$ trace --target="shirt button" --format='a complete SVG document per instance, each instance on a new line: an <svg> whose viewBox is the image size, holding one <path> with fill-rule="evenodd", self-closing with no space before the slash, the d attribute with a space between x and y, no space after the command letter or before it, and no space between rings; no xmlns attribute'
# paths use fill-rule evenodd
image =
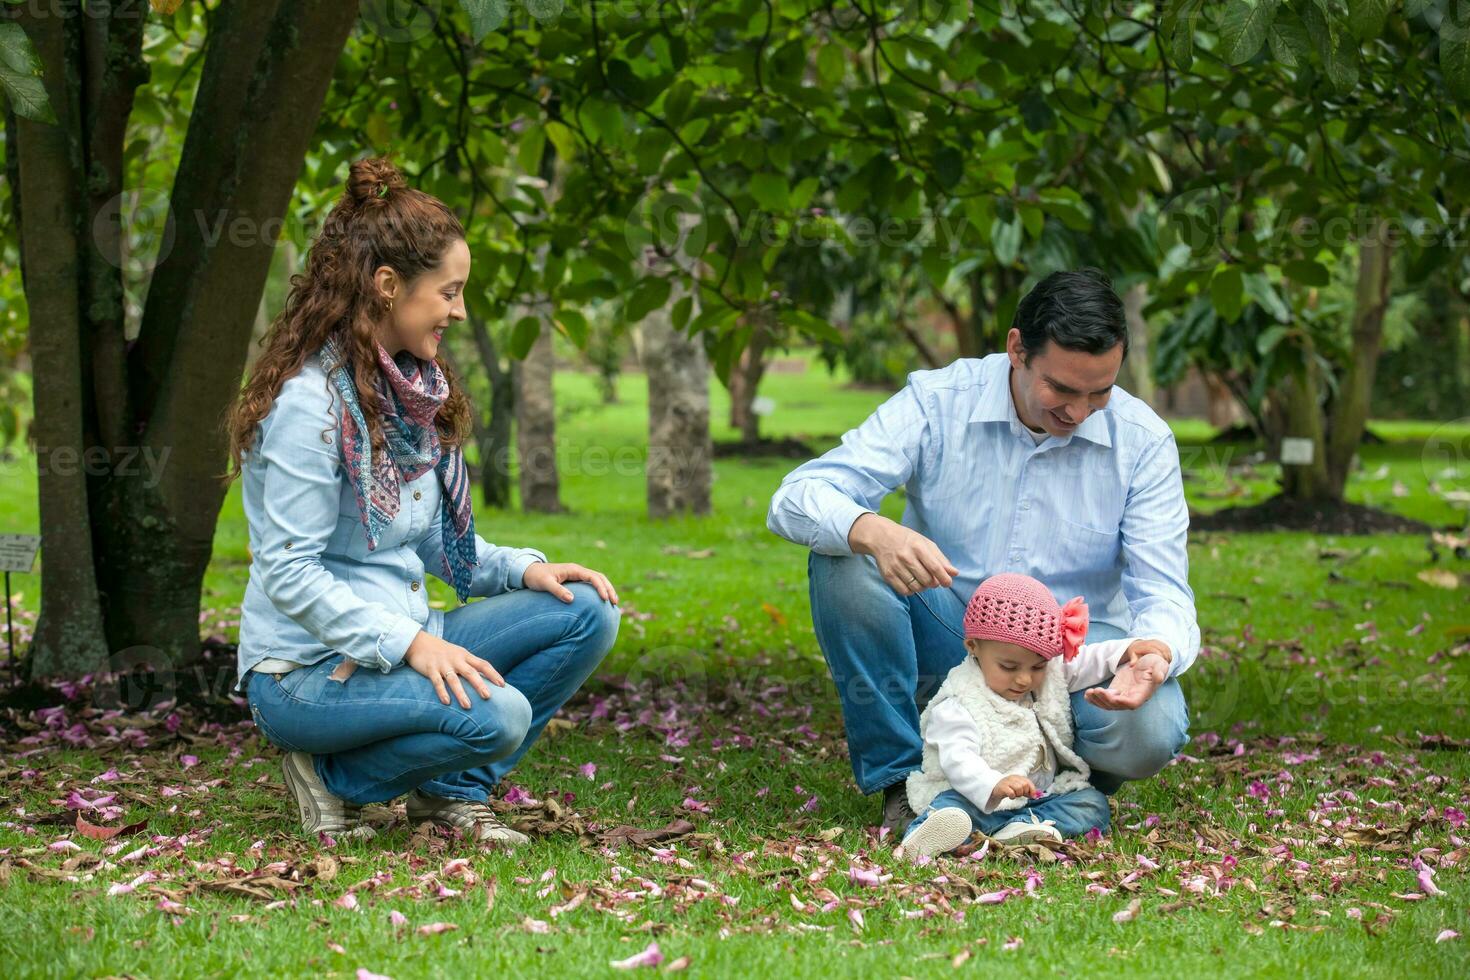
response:
<svg viewBox="0 0 1470 980"><path fill-rule="evenodd" d="M293 542L287 541L284 545L284 550L291 550L293 546Z"/></svg>
<svg viewBox="0 0 1470 980"><path fill-rule="evenodd" d="M415 592L419 591L420 585L418 581L413 581L411 584L411 590Z"/></svg>
<svg viewBox="0 0 1470 980"><path fill-rule="evenodd" d="M417 500L421 499L422 495L421 491L416 490L413 494L413 499Z"/></svg>
<svg viewBox="0 0 1470 980"><path fill-rule="evenodd" d="M1030 506L1029 500L1023 500L1020 504L1020 510L1029 510Z"/></svg>

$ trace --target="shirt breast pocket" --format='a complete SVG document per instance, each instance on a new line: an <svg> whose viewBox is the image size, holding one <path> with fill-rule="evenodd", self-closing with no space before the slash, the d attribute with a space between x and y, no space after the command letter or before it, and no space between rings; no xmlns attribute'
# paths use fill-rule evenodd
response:
<svg viewBox="0 0 1470 980"><path fill-rule="evenodd" d="M1057 542L1061 566L1080 574L1095 573L1110 571L1118 566L1120 558L1120 536L1117 530L1103 530L1076 523L1059 517L1056 522Z"/></svg>

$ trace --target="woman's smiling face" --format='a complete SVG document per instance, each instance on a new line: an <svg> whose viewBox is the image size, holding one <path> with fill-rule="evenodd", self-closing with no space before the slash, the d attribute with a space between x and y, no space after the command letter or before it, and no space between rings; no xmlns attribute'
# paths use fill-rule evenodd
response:
<svg viewBox="0 0 1470 980"><path fill-rule="evenodd" d="M426 362L435 358L444 332L452 321L465 321L464 288L468 280L471 261L469 249L463 240L457 240L447 249L438 264L407 285L392 269L385 266L378 270L375 279L379 292L385 301L391 300L393 305L386 324L381 329L380 341L391 357L405 349Z"/></svg>

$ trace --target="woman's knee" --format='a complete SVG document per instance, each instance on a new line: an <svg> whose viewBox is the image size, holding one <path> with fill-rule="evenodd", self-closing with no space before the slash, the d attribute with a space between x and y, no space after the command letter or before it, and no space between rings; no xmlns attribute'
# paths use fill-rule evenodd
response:
<svg viewBox="0 0 1470 980"><path fill-rule="evenodd" d="M503 758L513 753L524 742L532 722L532 708L527 698L516 688L508 685L504 687L492 686L490 699L479 699L478 695L471 691L472 705L471 713L465 717L459 736L464 743L487 761ZM450 709L459 710L456 704Z"/></svg>
<svg viewBox="0 0 1470 980"><path fill-rule="evenodd" d="M586 638L585 649L589 655L595 655L600 660L611 648L618 632L621 619L621 612L619 607L601 597L594 586L588 583L577 582L568 586L574 597L571 608L578 618L578 633Z"/></svg>

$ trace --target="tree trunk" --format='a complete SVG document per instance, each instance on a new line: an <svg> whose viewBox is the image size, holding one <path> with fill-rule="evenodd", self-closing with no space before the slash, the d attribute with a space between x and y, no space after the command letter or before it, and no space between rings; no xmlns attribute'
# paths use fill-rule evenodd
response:
<svg viewBox="0 0 1470 980"><path fill-rule="evenodd" d="M1119 380L1125 390L1152 406L1155 399L1155 386L1149 366L1149 339L1147 323L1143 315L1143 310L1148 301L1148 286L1146 282L1140 282L1127 289L1122 296L1129 339L1129 353L1123 365Z"/></svg>
<svg viewBox="0 0 1470 980"><path fill-rule="evenodd" d="M1308 463L1282 463L1282 487L1285 495L1301 500L1315 501L1340 499L1340 487L1334 492L1324 451L1321 372L1315 351L1308 344L1300 369L1282 383L1279 407L1283 437L1308 440L1312 443L1312 460Z"/></svg>
<svg viewBox="0 0 1470 980"><path fill-rule="evenodd" d="M252 325L274 248L273 227L288 203L340 52L356 16L356 4L317 0L224 0L212 14L209 43L170 201L169 232L150 283L137 341L129 345L123 298L126 206L123 143L136 89L149 80L141 49L146 3L88 6L58 0L47 9L28 4L18 18L42 59L48 96L61 125L17 124L25 223L21 228L36 365L35 386L43 541L42 606L31 663L33 676L97 670L110 650L149 648L162 666L197 653L199 596L223 493L226 441L218 421L238 389Z"/></svg>
<svg viewBox="0 0 1470 980"><path fill-rule="evenodd" d="M769 314L757 312L746 316L752 330L749 340L737 361L731 368L728 388L730 397L730 425L740 431L742 443L754 446L760 441L759 416L753 409L759 386L767 366L766 357L774 338L768 319Z"/></svg>
<svg viewBox="0 0 1470 980"><path fill-rule="evenodd" d="M541 316L541 330L524 361L515 364L516 421L522 510L543 513L560 513L565 511L559 496L559 477L556 456L554 378L554 360L551 323L547 317ZM522 310L514 319L527 315L528 311Z"/></svg>
<svg viewBox="0 0 1470 980"><path fill-rule="evenodd" d="M647 494L649 517L662 518L678 513L707 514L711 511L712 459L709 407L709 363L702 341L673 328L670 311L681 295L677 285L665 307L650 314L642 323L639 355L647 378L649 411L649 437L647 471Z"/></svg>
<svg viewBox="0 0 1470 980"><path fill-rule="evenodd" d="M470 325L481 363L489 379L491 396L488 419L476 418L476 435L481 463L479 477L483 501L489 507L503 509L511 507L510 457L513 450L512 431L517 401L514 382L514 371L502 366L494 340L484 320L471 314Z"/></svg>
<svg viewBox="0 0 1470 980"><path fill-rule="evenodd" d="M1333 400L1327 431L1326 460L1329 478L1337 499L1342 498L1355 454L1360 444L1371 405L1371 397L1381 346L1384 321L1391 294L1392 245L1384 239L1385 224L1380 220L1359 243L1359 268L1352 328L1352 354Z"/></svg>

